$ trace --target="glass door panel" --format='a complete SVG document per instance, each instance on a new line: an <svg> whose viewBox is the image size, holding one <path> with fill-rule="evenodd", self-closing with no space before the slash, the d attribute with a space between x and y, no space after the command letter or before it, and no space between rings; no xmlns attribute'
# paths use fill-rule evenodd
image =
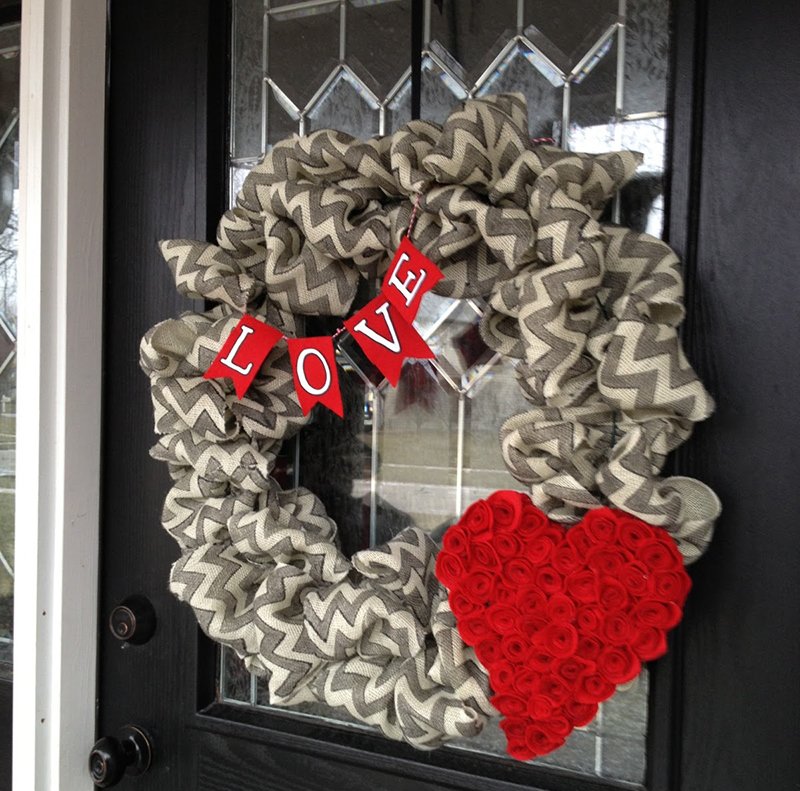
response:
<svg viewBox="0 0 800 791"><path fill-rule="evenodd" d="M484 306L480 299L461 301L427 295L415 324L436 353L436 360L406 363L396 390L385 384L346 341L339 349L345 417L342 421L319 409L295 443L285 448L276 473L288 486L302 484L319 495L338 525L346 554L385 540L412 523L439 537L469 504L498 488L521 488L503 466L497 439L501 421L527 407L516 383L512 364L488 352L476 329ZM531 135L552 138L566 149L597 152L630 147L645 154L643 167L610 208L611 219L660 236L662 230L669 8L666 0L570 0L558 3L541 0L476 0L438 3L426 0L422 60L421 117L440 123L466 97L513 91L527 96ZM233 7L229 193L232 204L246 174L271 145L287 136L330 126L360 137L390 133L411 118L410 0L306 0L235 0ZM609 779L642 783L645 774L648 691L647 671L605 703L595 721L575 731L564 747L536 762ZM219 686L221 700L249 707L269 707L265 688L227 648L220 653ZM505 738L494 722L478 738L444 747L505 757ZM287 716L316 717L365 729L339 710L308 704L284 712ZM337 324L316 318L308 333L329 332ZM360 296L362 305L373 293L367 287Z"/></svg>

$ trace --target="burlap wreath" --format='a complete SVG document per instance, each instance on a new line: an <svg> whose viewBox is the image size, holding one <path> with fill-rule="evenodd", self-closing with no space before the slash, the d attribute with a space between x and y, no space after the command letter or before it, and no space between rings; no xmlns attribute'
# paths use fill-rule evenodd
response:
<svg viewBox="0 0 800 791"><path fill-rule="evenodd" d="M161 247L182 295L220 303L213 309L168 320L149 330L141 344L141 365L150 378L158 441L151 455L168 463L174 483L164 506L163 524L182 549L169 577L172 592L192 607L209 637L234 649L253 673L264 676L273 705L320 700L419 748L432 748L451 738L475 735L494 714L486 672L456 631L446 594L434 575L435 544L419 528L409 527L385 545L344 557L336 546L336 527L315 495L302 487L284 492L270 476L278 448L305 424L293 386L286 344L275 347L245 398L237 401L229 382L202 378L243 311L260 315L292 336L298 315L347 315L361 277L381 277L410 220L413 203L420 198L413 241L446 275L435 291L451 297L484 297L489 305L480 330L489 347L518 360L518 380L532 408L505 421L499 433L510 474L526 486L536 504L558 521L569 524L603 501L668 530L688 563L704 551L720 508L717 498L705 485L685 477L659 478L667 454L690 436L693 423L709 416L714 405L683 354L676 328L683 318L681 270L675 254L657 238L597 221L606 202L632 175L641 158L630 151L588 156L530 143L524 99L507 95L469 101L442 125L414 120L390 136L362 142L330 129L280 142L247 177L234 207L221 218L216 245L186 240L165 241Z"/></svg>

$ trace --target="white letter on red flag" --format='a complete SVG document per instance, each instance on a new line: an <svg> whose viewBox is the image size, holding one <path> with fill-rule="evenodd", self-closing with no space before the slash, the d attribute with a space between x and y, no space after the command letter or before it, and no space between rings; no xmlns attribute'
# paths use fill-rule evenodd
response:
<svg viewBox="0 0 800 791"><path fill-rule="evenodd" d="M288 339L288 345L293 371L295 387L303 414L307 415L316 403L321 403L340 417L344 415L332 338L328 335L310 338Z"/></svg>
<svg viewBox="0 0 800 791"><path fill-rule="evenodd" d="M260 369L261 365L269 353L283 336L278 330L252 316L244 315L228 337L212 363L204 374L204 378L230 378L233 382L237 398L242 398Z"/></svg>
<svg viewBox="0 0 800 791"><path fill-rule="evenodd" d="M406 358L433 358L434 354L422 338L412 326L401 317L393 305L387 302L383 295L374 299L352 317L344 322L346 328L359 344L365 354L393 386L397 385L403 363Z"/></svg>
<svg viewBox="0 0 800 791"><path fill-rule="evenodd" d="M423 296L443 278L441 271L410 242L408 237L404 237L389 268L383 285L382 292L403 319L410 324L416 316Z"/></svg>

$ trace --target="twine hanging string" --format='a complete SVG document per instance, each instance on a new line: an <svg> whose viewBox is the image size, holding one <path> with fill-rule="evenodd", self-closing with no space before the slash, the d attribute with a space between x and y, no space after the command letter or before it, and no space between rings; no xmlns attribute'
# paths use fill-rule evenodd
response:
<svg viewBox="0 0 800 791"><path fill-rule="evenodd" d="M420 203L423 193L418 193L415 200L407 229L406 230L404 236L411 240L411 234L416 221Z"/></svg>

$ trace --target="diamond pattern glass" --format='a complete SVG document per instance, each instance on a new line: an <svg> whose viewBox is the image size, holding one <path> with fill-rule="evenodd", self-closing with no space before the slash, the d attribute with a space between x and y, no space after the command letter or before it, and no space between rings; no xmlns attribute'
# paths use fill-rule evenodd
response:
<svg viewBox="0 0 800 791"><path fill-rule="evenodd" d="M552 63L526 39L520 37L512 40L500 54L492 71L488 73L476 92L478 96L512 92L520 92L524 94L528 103L529 127L532 136L553 136L562 115L563 77Z"/></svg>
<svg viewBox="0 0 800 791"><path fill-rule="evenodd" d="M343 550L348 554L386 539L413 523L437 537L470 503L496 489L518 486L505 469L497 439L502 420L528 408L517 385L513 361L500 359L484 346L476 329L484 306L481 300L457 301L427 294L415 325L437 354L435 360L407 362L397 388L390 388L346 333L337 341L345 416L342 421L321 409L285 453L278 471L286 485L303 484L319 494L339 525ZM668 0L476 0L441 3L425 0L421 85L421 117L439 123L467 97L510 91L526 94L532 137L551 137L568 149L595 152L626 148L643 151L644 165L609 210L609 218L659 236L663 225L663 180L666 129L665 104L669 45ZM258 156L281 137L331 126L359 137L390 133L411 119L410 0L234 0L230 184L231 200ZM597 720L574 732L565 746L537 762L628 784L642 782L645 772L648 680L646 672L602 706ZM232 652L222 651L220 697L243 705L268 706L264 682L251 681ZM505 757L505 737L494 722L477 738L445 749ZM365 728L342 713L317 704L305 704L284 713ZM338 320L310 319L307 334L332 332ZM375 291L365 280L356 304L363 305Z"/></svg>
<svg viewBox="0 0 800 791"><path fill-rule="evenodd" d="M370 137L378 133L380 120L380 104L370 89L346 66L339 66L328 78L321 89L311 100L307 114L306 132L324 128L346 129L356 137L363 138Z"/></svg>

